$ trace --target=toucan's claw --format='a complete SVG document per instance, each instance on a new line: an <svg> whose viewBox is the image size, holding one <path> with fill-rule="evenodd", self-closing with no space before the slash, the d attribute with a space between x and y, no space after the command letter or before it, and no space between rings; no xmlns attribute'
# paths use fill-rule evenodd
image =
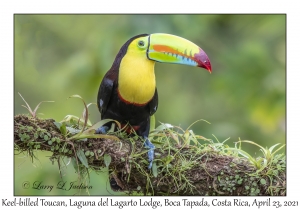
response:
<svg viewBox="0 0 300 210"><path fill-rule="evenodd" d="M106 134L110 128L107 126L102 126L98 128L97 128L95 132L97 134Z"/></svg>
<svg viewBox="0 0 300 210"><path fill-rule="evenodd" d="M149 137L144 137L146 141L145 142L144 144L146 148L149 148L148 155L149 164L148 169L151 169L152 168L152 164L154 159L154 151L155 147L150 141L148 138Z"/></svg>

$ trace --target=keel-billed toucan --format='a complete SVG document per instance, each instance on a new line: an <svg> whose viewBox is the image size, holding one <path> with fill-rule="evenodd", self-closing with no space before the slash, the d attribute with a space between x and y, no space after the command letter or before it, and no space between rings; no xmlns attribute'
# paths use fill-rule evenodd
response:
<svg viewBox="0 0 300 210"><path fill-rule="evenodd" d="M183 38L168 34L156 33L154 34L142 34L132 37L122 46L113 63L111 68L105 75L100 85L97 101L98 107L100 111L102 119L112 119L120 122L124 126L129 123L139 136L145 138L145 145L149 148L148 155L150 163L149 168L151 168L154 155L154 145L148 140L148 136L150 127L150 116L154 114L158 107L158 96L154 71L155 62L172 63L182 64L201 67L211 72L211 66L209 58L203 50L193 43ZM111 125L106 125L97 130L98 133L105 133Z"/></svg>

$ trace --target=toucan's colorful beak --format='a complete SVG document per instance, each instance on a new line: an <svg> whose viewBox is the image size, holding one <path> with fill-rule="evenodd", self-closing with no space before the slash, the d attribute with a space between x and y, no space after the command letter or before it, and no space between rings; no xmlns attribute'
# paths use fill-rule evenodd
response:
<svg viewBox="0 0 300 210"><path fill-rule="evenodd" d="M201 67L207 70L211 73L212 70L209 58L203 50L195 44L183 38L174 35L159 33L149 34L149 44L147 52L147 55L149 59L159 62L168 63L173 63L182 64Z"/></svg>

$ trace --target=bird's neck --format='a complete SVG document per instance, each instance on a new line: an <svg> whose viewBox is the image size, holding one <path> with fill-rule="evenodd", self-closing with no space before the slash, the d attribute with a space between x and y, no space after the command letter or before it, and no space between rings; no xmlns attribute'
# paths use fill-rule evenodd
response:
<svg viewBox="0 0 300 210"><path fill-rule="evenodd" d="M154 70L154 66L155 62L147 59L146 56L129 52L128 51L121 61L119 70L118 87L119 94L124 101L130 103L137 105L144 105L148 103L153 97L155 92L156 84Z"/></svg>

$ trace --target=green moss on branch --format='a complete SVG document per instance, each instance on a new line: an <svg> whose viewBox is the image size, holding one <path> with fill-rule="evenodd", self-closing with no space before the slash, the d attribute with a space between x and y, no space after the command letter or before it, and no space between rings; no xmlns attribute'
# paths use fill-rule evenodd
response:
<svg viewBox="0 0 300 210"><path fill-rule="evenodd" d="M152 135L153 141L156 146L154 167L152 171L148 171L147 151L143 146L143 140L117 133L120 141L105 139L68 140L54 124L54 120L33 118L23 115L16 115L14 119L14 143L15 153L26 152L33 158L35 150L53 151L52 159L58 159L62 156L72 157L78 165L78 170L84 168L95 170L100 170L108 165L110 173L110 181L113 189L127 192L129 194L138 192L148 195L265 195L286 195L285 158L281 155L275 155L272 162L266 167L258 170L245 158L241 157L235 152L226 149L226 145L216 144L200 136L185 132L181 134L173 132L169 129L155 131ZM200 142L202 138L201 144L196 142L190 144L190 141L195 141L194 137Z"/></svg>

